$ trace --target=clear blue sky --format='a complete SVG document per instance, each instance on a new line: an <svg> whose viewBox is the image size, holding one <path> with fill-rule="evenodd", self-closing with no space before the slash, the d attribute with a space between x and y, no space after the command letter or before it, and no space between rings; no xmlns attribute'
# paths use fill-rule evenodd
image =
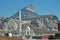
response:
<svg viewBox="0 0 60 40"><path fill-rule="evenodd" d="M0 16L3 17L8 17L12 15L18 11L18 10L23 8L29 5L29 4L33 4L33 5L35 8L35 12L39 14L40 15L45 15L49 14L56 15L60 20L60 0L0 0Z"/></svg>

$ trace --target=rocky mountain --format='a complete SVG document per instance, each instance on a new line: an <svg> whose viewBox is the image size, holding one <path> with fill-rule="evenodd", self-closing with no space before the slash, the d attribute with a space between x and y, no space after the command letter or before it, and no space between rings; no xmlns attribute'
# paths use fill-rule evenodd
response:
<svg viewBox="0 0 60 40"><path fill-rule="evenodd" d="M24 20L35 18L40 16L36 13L32 11L34 11L34 7L31 5L30 5L26 7L18 11L18 12L11 16L12 18L16 18L19 19L20 15L19 11L20 12L21 10L21 19ZM33 8L33 9L32 10L32 8ZM28 11L28 9L29 9L29 10Z"/></svg>
<svg viewBox="0 0 60 40"><path fill-rule="evenodd" d="M10 30L10 31L18 30L19 27L20 27L20 20L19 19L20 19L20 11L21 11L21 20L22 20L22 22L21 23L23 27L22 28L25 29L26 27L25 25L26 24L26 21L29 25L26 25L29 26L31 29L37 30L35 32L39 29L39 33L41 30L42 32L49 31L49 30L52 30L52 31L58 31L58 27L57 24L59 20L58 19L55 15L39 15L37 13L35 13L34 9L35 10L34 7L32 5L30 5L18 11L18 12L13 15L11 17L8 18L0 18L0 29L2 29L2 30ZM25 23L25 24L22 24ZM28 21L28 22L27 21ZM22 22L23 22L23 23Z"/></svg>

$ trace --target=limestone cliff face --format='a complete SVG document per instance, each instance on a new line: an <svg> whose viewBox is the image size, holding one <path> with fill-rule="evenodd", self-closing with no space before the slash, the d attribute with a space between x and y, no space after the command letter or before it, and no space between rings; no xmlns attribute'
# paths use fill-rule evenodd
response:
<svg viewBox="0 0 60 40"><path fill-rule="evenodd" d="M55 23L56 25L58 21L59 21L57 17L55 15L51 15L47 16L49 15L42 16L44 15L40 16L39 18L33 18L31 21L32 24L35 24L41 26L39 27L46 26L52 27L51 26L52 25ZM55 18L54 19L54 17L55 17ZM50 25L50 26L49 26L49 25Z"/></svg>
<svg viewBox="0 0 60 40"><path fill-rule="evenodd" d="M18 26L14 19L12 18L10 18L8 22L5 24L7 28L7 29L12 31L17 29L18 27ZM6 29L5 28L5 30L6 30Z"/></svg>
<svg viewBox="0 0 60 40"><path fill-rule="evenodd" d="M18 26L18 24L16 20L12 18L7 18L9 19L5 18L3 21L1 17L0 22L0 29L3 31L12 31L17 30Z"/></svg>
<svg viewBox="0 0 60 40"><path fill-rule="evenodd" d="M47 16L49 15L45 16L47 17L43 16L37 20L38 24L41 29L44 27L44 28L49 30L50 29L53 31L58 31L58 27L57 22L58 24L58 19L55 15L51 15ZM46 31L47 31L47 30L46 29Z"/></svg>
<svg viewBox="0 0 60 40"><path fill-rule="evenodd" d="M43 15L35 18L30 19L22 20L22 30L24 30L28 27L26 26L29 26L31 30L33 29L35 33L36 33L39 28L39 33L42 33L43 31L47 32L48 31L58 31L57 21L58 22L59 21L57 17L54 15ZM7 30L12 31L19 30L20 25L20 21L19 20L15 18L14 20L14 18L10 18L6 19L8 18L2 19L1 17L0 22L0 29L2 30L9 31ZM27 23L27 21L28 21L28 22Z"/></svg>

